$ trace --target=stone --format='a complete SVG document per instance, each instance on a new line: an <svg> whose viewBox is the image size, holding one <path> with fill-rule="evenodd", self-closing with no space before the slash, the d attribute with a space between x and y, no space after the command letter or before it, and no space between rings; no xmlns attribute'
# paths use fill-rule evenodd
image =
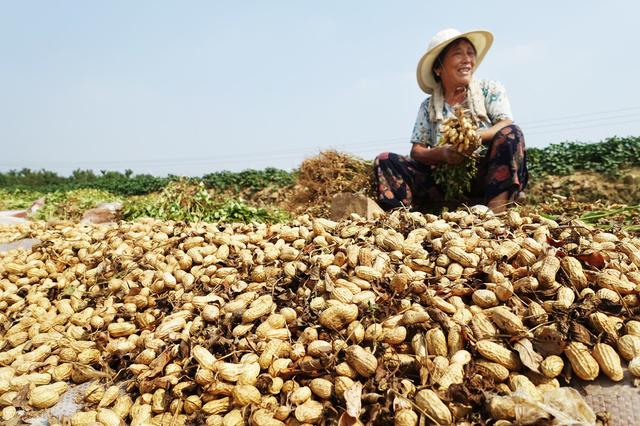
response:
<svg viewBox="0 0 640 426"><path fill-rule="evenodd" d="M122 207L122 204L118 202L112 202L108 203L102 203L96 206L95 208L85 211L81 220L81 223L87 223L98 224L115 222L120 219Z"/></svg>
<svg viewBox="0 0 640 426"><path fill-rule="evenodd" d="M334 196L331 203L330 212L330 218L336 221L347 218L354 213L366 219L372 219L385 214L384 210L372 199L361 194L355 193L339 193Z"/></svg>
<svg viewBox="0 0 640 426"><path fill-rule="evenodd" d="M32 217L40 208L44 206L45 202L45 198L41 197L33 202L31 206L26 210L27 216Z"/></svg>

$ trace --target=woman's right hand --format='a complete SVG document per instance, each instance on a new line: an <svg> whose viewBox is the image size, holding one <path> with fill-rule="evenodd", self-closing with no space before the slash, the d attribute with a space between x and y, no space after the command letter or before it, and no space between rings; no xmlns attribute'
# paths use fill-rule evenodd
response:
<svg viewBox="0 0 640 426"><path fill-rule="evenodd" d="M445 145L447 146L442 146L437 149L441 149L442 162L451 165L455 165L459 164L463 161L465 157L463 155L456 151L454 147L450 145Z"/></svg>
<svg viewBox="0 0 640 426"><path fill-rule="evenodd" d="M428 165L433 165L446 164L455 165L461 163L465 157L459 153L451 146L426 147L419 144L414 144L410 154L413 159Z"/></svg>

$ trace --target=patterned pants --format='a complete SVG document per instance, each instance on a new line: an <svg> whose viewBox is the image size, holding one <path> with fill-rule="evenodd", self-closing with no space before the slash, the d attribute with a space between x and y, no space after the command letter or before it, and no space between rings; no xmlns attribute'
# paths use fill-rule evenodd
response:
<svg viewBox="0 0 640 426"><path fill-rule="evenodd" d="M502 128L494 137L488 146L487 154L478 161L478 173L472 185L471 193L467 194L470 198L483 198L485 203L503 192L507 192L510 200L527 186L528 178L524 137L520 128L513 124ZM392 153L382 153L375 159L374 164L377 181L378 203L385 209L403 207L418 209L443 202L443 191L434 181L431 167L407 157Z"/></svg>

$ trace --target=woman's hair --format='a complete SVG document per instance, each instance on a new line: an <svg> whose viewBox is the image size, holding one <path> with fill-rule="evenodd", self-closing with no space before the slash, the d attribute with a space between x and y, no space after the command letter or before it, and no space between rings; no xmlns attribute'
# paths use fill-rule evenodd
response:
<svg viewBox="0 0 640 426"><path fill-rule="evenodd" d="M440 53L434 62L432 69L432 73L436 82L440 82L440 78L435 72L436 68L443 65L444 58L448 51L452 48L458 45L463 40L468 42L472 47L475 53L477 53L476 48L470 40L465 37L457 39L447 45Z"/></svg>

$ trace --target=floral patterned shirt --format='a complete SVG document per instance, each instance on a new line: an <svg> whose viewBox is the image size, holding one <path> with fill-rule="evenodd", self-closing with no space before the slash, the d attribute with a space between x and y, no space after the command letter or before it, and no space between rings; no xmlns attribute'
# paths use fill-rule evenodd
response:
<svg viewBox="0 0 640 426"><path fill-rule="evenodd" d="M498 121L506 119L512 119L511 107L504 87L499 82L487 80L479 80L480 86L485 99L485 106L489 120L479 120L478 126L482 129L490 127ZM429 97L421 104L414 127L411 139L411 143L415 143L430 146L435 146L440 138L440 134L437 123L433 123L429 121L428 110L431 97ZM445 102L443 110L443 117L446 119L454 115L454 111L452 107Z"/></svg>

